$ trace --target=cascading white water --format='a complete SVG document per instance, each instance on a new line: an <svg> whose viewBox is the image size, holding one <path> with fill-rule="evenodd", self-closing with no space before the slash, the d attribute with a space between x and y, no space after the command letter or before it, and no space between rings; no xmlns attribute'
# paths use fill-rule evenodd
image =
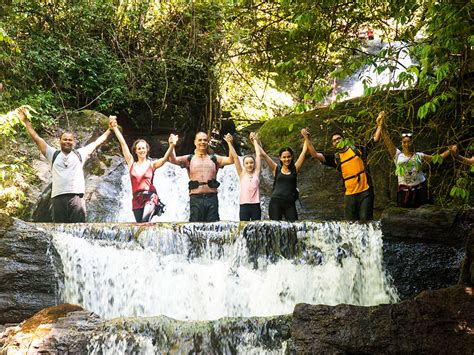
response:
<svg viewBox="0 0 474 355"><path fill-rule="evenodd" d="M155 171L154 184L157 190L159 197L166 206L165 212L160 216L154 216L152 222L175 221L189 221L189 213L188 176L186 170L170 163L165 163L163 166ZM237 174L233 165L229 165L219 170L217 178L221 184L218 189L219 209L220 220L236 221L239 220L239 198L240 188ZM128 173L122 177L123 191L119 197L121 200L121 207L117 214L117 222L135 222L132 210L132 196L130 178Z"/></svg>
<svg viewBox="0 0 474 355"><path fill-rule="evenodd" d="M296 228L298 243L317 254L317 263L306 255L288 258L278 257L276 261L260 256L257 262L252 260L246 240L238 223L218 223L210 225L171 225L151 226L140 232L137 228L134 236L126 241L113 241L116 229L101 228L102 240L92 231L84 231L84 226L69 226L65 232L55 231L54 244L60 254L64 268L65 279L62 297L65 302L77 303L107 319L120 316L150 316L163 315L182 320L211 320L228 316L235 317L266 316L291 313L296 303L329 304L347 303L365 306L393 302L396 298L395 292L386 281L382 265L382 241L379 223L363 224L339 222L302 222L293 224L272 222L262 222L269 229Z"/></svg>
<svg viewBox="0 0 474 355"><path fill-rule="evenodd" d="M377 87L391 83L396 82L401 72L405 72L408 67L413 64L408 50L403 42L396 41L388 43L381 42L380 40L374 40L367 43L367 51L374 55L383 50L387 50L391 48L401 49L397 58L391 59L387 56L378 60L378 66L370 65L364 67L351 76L337 83L337 92L347 92L347 96L343 100L364 96L364 79L369 87ZM386 60L391 65L390 69L386 69L380 72L378 68L381 65L385 65ZM406 84L396 89L404 89L408 87Z"/></svg>

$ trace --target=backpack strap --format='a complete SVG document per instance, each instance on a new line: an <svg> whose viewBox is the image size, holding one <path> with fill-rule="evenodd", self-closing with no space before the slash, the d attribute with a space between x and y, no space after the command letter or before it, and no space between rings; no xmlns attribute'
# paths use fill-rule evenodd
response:
<svg viewBox="0 0 474 355"><path fill-rule="evenodd" d="M52 167L56 159L60 152L60 150L56 150L53 154L51 165Z"/></svg>
<svg viewBox="0 0 474 355"><path fill-rule="evenodd" d="M56 159L60 153L61 152L60 150L56 150L53 154L51 165L52 167ZM82 163L82 157L78 151L76 150L72 150L76 155L81 163Z"/></svg>
<svg viewBox="0 0 474 355"><path fill-rule="evenodd" d="M210 154L209 156L210 158L214 163L216 167L216 171L220 170L219 169L219 166L216 154ZM188 162L190 163L194 156L194 154L192 153L187 156L187 157Z"/></svg>

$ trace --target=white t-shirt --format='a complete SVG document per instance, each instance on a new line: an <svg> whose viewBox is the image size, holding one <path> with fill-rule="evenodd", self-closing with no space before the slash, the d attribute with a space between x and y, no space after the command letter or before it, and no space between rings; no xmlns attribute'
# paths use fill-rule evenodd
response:
<svg viewBox="0 0 474 355"><path fill-rule="evenodd" d="M82 164L81 162L76 154L72 151L66 155L61 151L56 158L52 167L51 166L52 176L52 193L51 198L59 195L71 193L78 194L84 194L85 190L85 182L83 168L84 163L89 157L93 150L89 145L76 150L82 156ZM51 163L56 149L48 145L47 144L46 153L46 159Z"/></svg>
<svg viewBox="0 0 474 355"><path fill-rule="evenodd" d="M414 186L419 184L425 181L426 179L421 170L421 168L423 161L424 153L418 152L414 153L411 157L408 157L402 153L398 148L397 148L394 160L397 168L398 184L401 185Z"/></svg>

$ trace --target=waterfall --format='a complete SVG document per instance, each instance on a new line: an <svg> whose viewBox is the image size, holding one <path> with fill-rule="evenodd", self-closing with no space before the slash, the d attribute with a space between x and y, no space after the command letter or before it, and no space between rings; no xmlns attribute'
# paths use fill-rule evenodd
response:
<svg viewBox="0 0 474 355"><path fill-rule="evenodd" d="M354 74L349 77L337 82L336 88L337 92L347 92L347 95L341 100L348 100L356 97L360 97L364 95L364 80L368 87L379 87L384 85L391 84L397 81L400 73L405 72L408 67L413 64L406 44L399 41L395 41L388 43L381 42L380 40L374 40L367 43L366 50L374 56L380 52L384 54L379 58L373 57L378 65L366 65L360 69ZM380 65L386 65L386 61L391 66L380 72ZM395 59L392 50L400 50L399 54ZM409 87L405 84L395 88L397 89L405 89Z"/></svg>
<svg viewBox="0 0 474 355"><path fill-rule="evenodd" d="M271 316L291 313L296 303L329 304L346 303L365 306L394 302L396 294L387 281L382 268L382 242L379 222L365 224L338 222L301 222L297 223L273 222L243 223L229 222L208 224L164 224L124 227L97 225L67 225L50 227L54 235L54 244L62 259L65 278L61 296L64 302L79 304L107 319L123 316L154 316L163 315L180 320L213 320L225 317Z"/></svg>

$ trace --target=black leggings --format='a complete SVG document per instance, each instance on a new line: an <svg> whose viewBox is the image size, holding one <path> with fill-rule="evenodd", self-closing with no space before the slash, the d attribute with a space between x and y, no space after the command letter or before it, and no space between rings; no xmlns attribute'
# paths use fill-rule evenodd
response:
<svg viewBox="0 0 474 355"><path fill-rule="evenodd" d="M134 216L137 223L146 222L150 222L154 214L155 209L156 205L152 202L148 202L145 206L144 208L137 209L133 209Z"/></svg>
<svg viewBox="0 0 474 355"><path fill-rule="evenodd" d="M298 216L296 208L295 202L272 197L269 204L269 218L272 220L282 220L284 216L286 220L291 222L298 220Z"/></svg>
<svg viewBox="0 0 474 355"><path fill-rule="evenodd" d="M240 204L240 211L239 216L241 221L249 221L260 220L261 218L261 208L260 203L255 203L257 204Z"/></svg>

